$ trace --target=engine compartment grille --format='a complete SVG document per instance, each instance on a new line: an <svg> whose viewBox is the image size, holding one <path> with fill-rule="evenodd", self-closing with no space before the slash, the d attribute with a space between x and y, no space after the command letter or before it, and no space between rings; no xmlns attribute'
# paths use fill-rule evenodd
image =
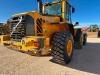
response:
<svg viewBox="0 0 100 75"><path fill-rule="evenodd" d="M19 23L20 20L20 17L15 17L10 20L10 23L11 25L10 25L10 33L11 33L11 35L10 34L12 40L19 40L19 39L22 39L22 37L24 37L25 36L25 20L22 18L22 21ZM18 23L19 23L19 24ZM17 24L18 24L18 25ZM17 25L17 26L16 26Z"/></svg>
<svg viewBox="0 0 100 75"><path fill-rule="evenodd" d="M24 16L17 16L13 17L9 20L10 24L10 34L11 40L18 41L19 41L24 37L27 35L27 36L31 36L34 35L34 20L31 16L27 15L22 15Z"/></svg>

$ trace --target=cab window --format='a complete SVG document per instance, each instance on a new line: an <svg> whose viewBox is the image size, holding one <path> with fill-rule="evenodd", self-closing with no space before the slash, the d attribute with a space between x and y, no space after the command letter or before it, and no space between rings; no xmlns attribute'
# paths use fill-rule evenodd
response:
<svg viewBox="0 0 100 75"><path fill-rule="evenodd" d="M55 3L57 4L53 4L45 6L44 7L44 14L52 15L56 15L61 16L62 15L61 12L61 3Z"/></svg>

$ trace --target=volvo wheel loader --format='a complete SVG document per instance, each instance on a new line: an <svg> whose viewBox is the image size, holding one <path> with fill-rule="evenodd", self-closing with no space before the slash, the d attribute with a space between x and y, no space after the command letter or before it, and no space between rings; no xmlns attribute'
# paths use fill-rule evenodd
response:
<svg viewBox="0 0 100 75"><path fill-rule="evenodd" d="M73 8L70 4L69 0L63 0L52 2L48 2L43 4L42 1L43 0L37 0L38 4L38 8L39 8L38 12L35 11L22 13L13 15L12 18L11 17L9 21L10 25L10 38L11 38L10 42L10 46L12 49L16 49L20 51L27 52L31 52L35 55L40 55L38 56L51 54L53 58L51 59L55 62L61 64L66 64L70 62L72 58L74 46L76 46L73 44L76 44L78 49L79 48L82 46L83 42L83 36L81 31L79 30L75 31L74 28L75 25L77 25L78 25L78 22L74 25L72 24L71 15L71 14L75 12L75 8Z"/></svg>
<svg viewBox="0 0 100 75"><path fill-rule="evenodd" d="M4 24L0 25L0 45L4 45L4 43L10 40L10 38L9 33L10 35L9 29L9 25L7 24Z"/></svg>

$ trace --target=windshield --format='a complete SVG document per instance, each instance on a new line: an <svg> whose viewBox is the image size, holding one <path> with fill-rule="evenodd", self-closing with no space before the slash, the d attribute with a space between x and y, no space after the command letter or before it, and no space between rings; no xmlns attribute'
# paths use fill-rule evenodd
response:
<svg viewBox="0 0 100 75"><path fill-rule="evenodd" d="M44 14L52 15L56 15L61 16L61 3L56 3L58 4L53 4L45 6L44 7Z"/></svg>

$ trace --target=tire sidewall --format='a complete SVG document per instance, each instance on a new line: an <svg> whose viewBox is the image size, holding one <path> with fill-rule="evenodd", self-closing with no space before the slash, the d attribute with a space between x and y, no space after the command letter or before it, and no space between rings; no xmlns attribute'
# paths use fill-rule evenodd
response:
<svg viewBox="0 0 100 75"><path fill-rule="evenodd" d="M66 43L64 47L64 53L65 61L69 61L69 63L72 58L73 54L74 49L73 51L74 47L74 43L73 38L70 32L67 34L69 34L66 38L65 43ZM68 56L67 47L68 41L71 40L73 45L72 50L71 56ZM67 58L67 59L66 60L66 58Z"/></svg>

